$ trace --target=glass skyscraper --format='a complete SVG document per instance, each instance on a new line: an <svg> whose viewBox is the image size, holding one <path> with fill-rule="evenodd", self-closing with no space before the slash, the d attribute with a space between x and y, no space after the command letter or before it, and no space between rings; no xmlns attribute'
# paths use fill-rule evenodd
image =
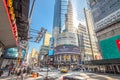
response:
<svg viewBox="0 0 120 80"><path fill-rule="evenodd" d="M54 39L54 48L56 45L56 39L58 34L60 34L62 29L65 25L65 15L67 12L67 5L68 1L67 3L68 0L55 0L54 10L54 14L53 27L53 33L52 31L53 34L52 35Z"/></svg>
<svg viewBox="0 0 120 80"><path fill-rule="evenodd" d="M67 12L67 5L68 1L67 3L68 0L55 0L54 12L54 16L53 27L53 37L56 37L57 34L61 33L61 30L62 28L65 24L65 15Z"/></svg>

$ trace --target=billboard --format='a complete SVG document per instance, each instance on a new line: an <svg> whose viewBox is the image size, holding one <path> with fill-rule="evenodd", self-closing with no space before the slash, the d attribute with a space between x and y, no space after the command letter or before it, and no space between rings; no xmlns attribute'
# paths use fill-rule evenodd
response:
<svg viewBox="0 0 120 80"><path fill-rule="evenodd" d="M70 45L60 45L62 46L58 46L54 48L55 54L80 54L80 48L78 46Z"/></svg>
<svg viewBox="0 0 120 80"><path fill-rule="evenodd" d="M120 58L120 35L118 35L116 36L102 40L101 40L99 44L100 44L101 51L103 59L107 59Z"/></svg>
<svg viewBox="0 0 120 80"><path fill-rule="evenodd" d="M56 40L57 46L66 44L70 45L74 45L78 46L78 41L77 34L69 32L64 32L58 35Z"/></svg>
<svg viewBox="0 0 120 80"><path fill-rule="evenodd" d="M48 56L53 56L54 54L54 50L52 49L48 51Z"/></svg>
<svg viewBox="0 0 120 80"><path fill-rule="evenodd" d="M44 39L44 46L49 46L50 45L50 41L51 35L50 33L46 32Z"/></svg>
<svg viewBox="0 0 120 80"><path fill-rule="evenodd" d="M18 48L10 48L4 51L3 50L3 54L2 57L6 59L17 59L18 57ZM24 59L26 54L26 50L24 49L22 49L22 52L21 59Z"/></svg>
<svg viewBox="0 0 120 80"><path fill-rule="evenodd" d="M89 2L92 12L95 25L95 30L98 31L101 29L106 27L119 21L120 21L120 0L89 0Z"/></svg>

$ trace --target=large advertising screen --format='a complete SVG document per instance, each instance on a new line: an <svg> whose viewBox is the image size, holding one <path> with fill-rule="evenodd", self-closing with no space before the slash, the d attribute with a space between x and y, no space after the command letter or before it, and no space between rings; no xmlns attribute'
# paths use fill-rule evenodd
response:
<svg viewBox="0 0 120 80"><path fill-rule="evenodd" d="M102 40L100 42L100 46L102 54L103 59L107 59L120 58L120 35L118 35L116 36Z"/></svg>
<svg viewBox="0 0 120 80"><path fill-rule="evenodd" d="M2 57L6 59L17 59L18 57L18 48L10 48L4 51L3 50L3 54ZM21 59L24 59L26 54L26 50L24 49L22 49Z"/></svg>
<svg viewBox="0 0 120 80"><path fill-rule="evenodd" d="M95 26L96 31L98 31L98 30L103 28L114 23L118 21L120 21L120 0L89 0L91 9L92 11L94 21L95 25Z"/></svg>
<svg viewBox="0 0 120 80"><path fill-rule="evenodd" d="M58 46L54 48L54 54L80 54L80 48L78 46L70 45L60 45L62 46Z"/></svg>
<svg viewBox="0 0 120 80"><path fill-rule="evenodd" d="M57 36L57 42L56 40L57 46L67 44L71 45L75 45L78 46L78 41L77 34L69 32L64 32L60 34Z"/></svg>
<svg viewBox="0 0 120 80"><path fill-rule="evenodd" d="M54 54L54 50L52 49L50 50L48 50L48 56L53 56Z"/></svg>
<svg viewBox="0 0 120 80"><path fill-rule="evenodd" d="M44 37L44 46L49 46L50 44L50 42L51 34L47 32L46 33Z"/></svg>

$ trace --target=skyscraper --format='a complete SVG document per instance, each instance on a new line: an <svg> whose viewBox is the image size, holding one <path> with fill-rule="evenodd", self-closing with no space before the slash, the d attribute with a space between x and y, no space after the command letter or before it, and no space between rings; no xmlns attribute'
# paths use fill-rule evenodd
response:
<svg viewBox="0 0 120 80"><path fill-rule="evenodd" d="M94 29L93 19L92 16L91 11L90 11L86 9L84 9L85 16L86 22L87 26L86 24L89 36L89 41L90 39L89 43L90 41L90 47L91 45L90 50L90 54L92 55L92 59L95 60L103 59L101 57L101 55L98 49L98 43Z"/></svg>
<svg viewBox="0 0 120 80"><path fill-rule="evenodd" d="M56 41L58 35L63 32L67 32L75 33L76 32L75 28L73 24L73 8L71 7L73 7L71 2L73 1L69 0L56 0L55 3L54 14L53 29L53 34L52 34L54 38L54 46L56 47L57 44ZM62 28L66 28L64 29ZM63 31L61 30L63 29Z"/></svg>
<svg viewBox="0 0 120 80"><path fill-rule="evenodd" d="M62 27L66 24L64 24L65 19L65 15L67 11L67 7L66 9L67 5L67 0L62 1L64 0L55 0L54 10L54 14L53 27L52 35L54 38L54 46L56 46L56 39L57 35L61 33L61 31Z"/></svg>
<svg viewBox="0 0 120 80"><path fill-rule="evenodd" d="M56 65L61 66L59 65L63 65L64 63L70 68L74 63L75 65L79 64L80 56L80 50L78 46L78 42L77 35L75 32L75 29L73 25L73 10L71 0L56 0L55 7L54 22L53 29L54 45L54 58ZM63 31L61 30L64 26L65 30L64 28Z"/></svg>
<svg viewBox="0 0 120 80"><path fill-rule="evenodd" d="M103 59L107 59L120 58L120 54L118 53L120 53L118 49L117 44L115 42L120 39L120 1L118 0L88 0L89 5L92 13L94 24L96 26L94 26L97 38L98 38L99 44ZM112 44L109 44L110 43Z"/></svg>
<svg viewBox="0 0 120 80"><path fill-rule="evenodd" d="M65 28L67 32L70 32L75 33L75 29L73 25L73 10L72 5L70 0L68 0L67 11L67 13L65 17L66 17L65 24Z"/></svg>

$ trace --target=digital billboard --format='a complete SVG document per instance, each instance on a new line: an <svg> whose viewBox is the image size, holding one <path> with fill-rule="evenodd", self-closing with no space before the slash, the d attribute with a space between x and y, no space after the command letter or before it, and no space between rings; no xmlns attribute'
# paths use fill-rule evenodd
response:
<svg viewBox="0 0 120 80"><path fill-rule="evenodd" d="M54 48L54 52L55 50L54 54L80 54L80 48L78 46L70 45L60 45L62 46L58 46Z"/></svg>
<svg viewBox="0 0 120 80"><path fill-rule="evenodd" d="M52 49L50 50L48 50L48 56L53 56L54 54L54 50Z"/></svg>
<svg viewBox="0 0 120 80"><path fill-rule="evenodd" d="M3 51L3 53L2 57L6 59L17 59L18 57L18 48L10 48L8 49ZM22 49L22 52L21 59L24 59L26 54L26 50L24 49Z"/></svg>
<svg viewBox="0 0 120 80"><path fill-rule="evenodd" d="M120 21L120 0L89 0L89 2L93 16L94 21L95 25L95 30L97 31L105 27L115 23L119 21Z"/></svg>
<svg viewBox="0 0 120 80"><path fill-rule="evenodd" d="M103 59L107 59L120 58L120 35L118 35L116 36L102 40L100 40L100 44L99 42L100 46Z"/></svg>
<svg viewBox="0 0 120 80"><path fill-rule="evenodd" d="M44 38L44 46L49 46L50 45L50 41L51 35L50 33L46 32Z"/></svg>
<svg viewBox="0 0 120 80"><path fill-rule="evenodd" d="M64 32L62 33L57 36L57 41L56 39L57 46L67 44L71 45L75 45L78 46L78 41L77 34L76 34L69 32Z"/></svg>

